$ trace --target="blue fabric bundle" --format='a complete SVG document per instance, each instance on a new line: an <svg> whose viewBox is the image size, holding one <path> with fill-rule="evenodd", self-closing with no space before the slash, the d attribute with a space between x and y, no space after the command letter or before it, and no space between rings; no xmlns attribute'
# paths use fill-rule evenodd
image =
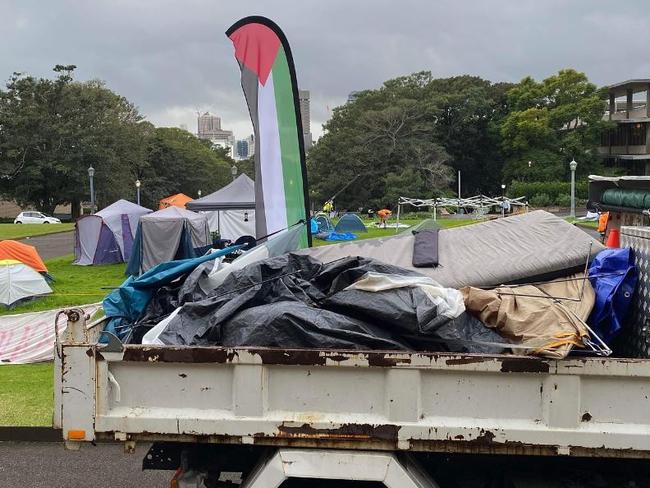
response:
<svg viewBox="0 0 650 488"><path fill-rule="evenodd" d="M633 253L630 248L605 249L595 257L589 268L589 279L596 295L595 305L588 320L589 324L605 343L610 344L612 339L619 333L623 326L623 321L631 304L638 277L635 265Z"/></svg>

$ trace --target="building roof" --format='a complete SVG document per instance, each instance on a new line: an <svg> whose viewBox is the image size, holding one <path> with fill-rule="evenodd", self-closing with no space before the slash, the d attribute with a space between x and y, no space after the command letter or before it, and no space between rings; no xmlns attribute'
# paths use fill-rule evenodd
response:
<svg viewBox="0 0 650 488"><path fill-rule="evenodd" d="M650 83L650 79L632 79L613 84L608 86L609 93L613 93L616 97L620 96L625 95L627 90L631 89L635 92L643 91L647 90L648 86Z"/></svg>

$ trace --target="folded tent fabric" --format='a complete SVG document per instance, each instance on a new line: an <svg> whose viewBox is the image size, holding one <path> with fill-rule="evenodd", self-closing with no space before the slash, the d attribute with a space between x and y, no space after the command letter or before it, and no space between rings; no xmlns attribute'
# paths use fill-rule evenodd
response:
<svg viewBox="0 0 650 488"><path fill-rule="evenodd" d="M22 299L48 294L53 292L42 275L27 265L19 261L10 259L0 261L0 304L10 306Z"/></svg>
<svg viewBox="0 0 650 488"><path fill-rule="evenodd" d="M438 251L438 239L439 229L432 229L414 232L414 241L412 265L417 268L422 267L435 267L439 264Z"/></svg>
<svg viewBox="0 0 650 488"><path fill-rule="evenodd" d="M587 258L594 256L606 247L580 229L562 219L544 211L536 211L528 213L456 228L441 230L439 234L439 266L432 268L417 268L418 272L432 278L443 286L454 288L466 286L497 286L504 283L550 279L584 270ZM335 246L323 246L300 250L299 253L307 254L325 262L352 256L368 257L408 269L417 270L413 267L414 237L410 231L402 235L339 244Z"/></svg>
<svg viewBox="0 0 650 488"><path fill-rule="evenodd" d="M40 273L47 273L48 271L46 266L35 247L13 240L4 240L0 242L0 260L14 260L19 261L29 266L36 271Z"/></svg>
<svg viewBox="0 0 650 488"><path fill-rule="evenodd" d="M568 279L562 279L538 285L527 285L489 289L466 287L461 289L467 311L517 345L523 347L525 353L560 359L566 357L573 347L583 345L583 338L589 335L584 323L589 316L595 301L595 293L588 279L584 279L584 273Z"/></svg>

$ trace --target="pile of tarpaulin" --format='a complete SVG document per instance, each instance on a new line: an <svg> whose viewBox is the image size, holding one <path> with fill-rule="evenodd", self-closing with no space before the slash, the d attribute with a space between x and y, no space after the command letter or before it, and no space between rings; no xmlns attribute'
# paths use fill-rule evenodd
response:
<svg viewBox="0 0 650 488"><path fill-rule="evenodd" d="M397 236L295 251L302 228L293 228L256 247L227 264L223 258L234 249L223 250L195 259L165 263L136 278L131 278L106 298L103 308L110 319L106 329L126 342L165 345L424 351L531 354L562 359L576 347L603 354L612 338L620 331L637 280L630 249L606 249L581 230L546 212L532 213L455 229L410 230Z"/></svg>

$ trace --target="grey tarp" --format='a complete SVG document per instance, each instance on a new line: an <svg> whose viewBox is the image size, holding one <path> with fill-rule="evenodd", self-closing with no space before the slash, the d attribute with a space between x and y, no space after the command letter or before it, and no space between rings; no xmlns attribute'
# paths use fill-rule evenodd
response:
<svg viewBox="0 0 650 488"><path fill-rule="evenodd" d="M141 272L146 271L157 264L175 259L184 230L189 233L193 248L200 248L211 244L210 233L206 216L177 207L172 206L140 218L141 244Z"/></svg>
<svg viewBox="0 0 650 488"><path fill-rule="evenodd" d="M507 345L501 337L465 312L459 291L444 289L414 272L368 259L350 258L326 265L307 256L286 254L254 263L233 272L205 298L184 304L158 337L163 344L207 346L211 345L298 348L411 350L430 350L487 353L500 353Z"/></svg>
<svg viewBox="0 0 650 488"><path fill-rule="evenodd" d="M417 268L418 272L432 278L444 286L455 288L466 286L490 286L519 281L567 275L583 268L590 249L592 257L605 247L580 229L545 211L535 211L528 213L457 228L441 230L439 234L439 266L435 268ZM413 256L414 236L409 234L306 249L298 252L310 255L324 262L328 262L348 256L360 256L372 258L405 268L415 269L412 264Z"/></svg>

